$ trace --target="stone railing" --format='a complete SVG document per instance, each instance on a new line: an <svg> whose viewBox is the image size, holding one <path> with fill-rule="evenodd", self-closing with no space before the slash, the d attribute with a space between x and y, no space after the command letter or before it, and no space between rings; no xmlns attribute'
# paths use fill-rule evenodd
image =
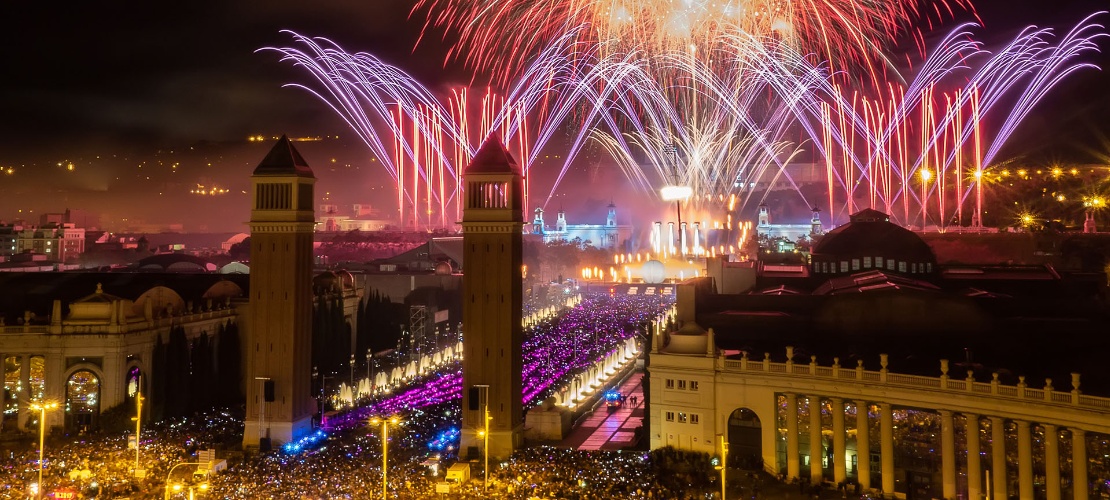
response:
<svg viewBox="0 0 1110 500"><path fill-rule="evenodd" d="M106 322L102 324L67 324L5 325L0 327L0 335L9 334L116 334L129 331L140 331L152 328L164 328L176 325L205 321L233 318L238 314L235 308L222 308L205 311L192 312L171 316L165 316L153 318L149 321L144 318L130 318L130 322L124 323L110 324Z"/></svg>
<svg viewBox="0 0 1110 500"><path fill-rule="evenodd" d="M746 352L740 360L720 359L722 371L754 372L775 376L804 377L819 380L833 380L854 381L867 384L940 391L988 396L1018 401L1045 403L1054 405L1079 407L1099 411L1110 410L1110 398L1082 395L1079 390L1080 374L1071 373L1072 391L1060 391L1052 386L1052 379L1047 379L1044 388L1033 388L1026 385L1024 376L1019 376L1017 385L1003 385L999 380L998 372L993 374L990 382L977 382L969 370L965 379L956 379L948 376L949 360L940 360L941 375L937 377L892 373L887 369L888 355L880 354L881 369L877 371L863 369L863 360L858 360L856 367L841 367L837 357L831 366L817 365L816 356L812 356L809 364L793 362L793 347L787 347L787 362L771 362L769 353L764 353L763 360L748 360Z"/></svg>

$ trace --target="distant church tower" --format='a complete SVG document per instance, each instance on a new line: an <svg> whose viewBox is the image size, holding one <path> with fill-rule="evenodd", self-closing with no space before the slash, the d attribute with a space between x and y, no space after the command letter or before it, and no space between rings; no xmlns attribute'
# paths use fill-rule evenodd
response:
<svg viewBox="0 0 1110 500"><path fill-rule="evenodd" d="M811 226L811 235L823 235L823 228L820 217L821 210L817 207L815 205L812 209Z"/></svg>
<svg viewBox="0 0 1110 500"><path fill-rule="evenodd" d="M564 210L560 209L557 214L556 228L556 232L563 233L567 232L567 224L565 212Z"/></svg>
<svg viewBox="0 0 1110 500"><path fill-rule="evenodd" d="M247 364L244 372L247 397L244 438L244 446L268 445L271 441L259 441L268 437L275 445L293 441L309 433L316 404L311 394L312 275L314 216L314 173L286 136L282 136L254 171L251 179L252 193L250 260L249 334L244 346L247 352Z"/></svg>
<svg viewBox="0 0 1110 500"><path fill-rule="evenodd" d="M770 225L770 218L768 206L765 204L760 204L758 208L758 215L757 226L766 226Z"/></svg>
<svg viewBox="0 0 1110 500"><path fill-rule="evenodd" d="M490 420L489 457L505 458L522 445L523 417L522 392L522 281L523 178L520 167L497 137L491 137L479 150L464 172L465 206L462 223L464 252L463 305L464 348L461 453L471 459L480 456L484 440L477 432L483 428L483 398L487 391ZM489 385L488 389L474 389L480 385Z"/></svg>
<svg viewBox="0 0 1110 500"><path fill-rule="evenodd" d="M608 212L606 222L606 227L612 228L617 226L616 219L616 205L611 202L608 206Z"/></svg>
<svg viewBox="0 0 1110 500"><path fill-rule="evenodd" d="M535 214L533 222L533 227L532 234L544 234L544 229L543 208L537 207L534 212Z"/></svg>

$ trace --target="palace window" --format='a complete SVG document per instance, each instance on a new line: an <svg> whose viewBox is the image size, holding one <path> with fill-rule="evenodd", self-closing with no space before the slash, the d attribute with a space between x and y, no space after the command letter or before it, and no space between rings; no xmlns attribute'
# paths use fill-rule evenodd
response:
<svg viewBox="0 0 1110 500"><path fill-rule="evenodd" d="M874 257L875 267L881 269L883 266L883 257L879 256Z"/></svg>
<svg viewBox="0 0 1110 500"><path fill-rule="evenodd" d="M693 391L697 391L698 389L698 381L690 381L690 390Z"/></svg>
<svg viewBox="0 0 1110 500"><path fill-rule="evenodd" d="M678 389L683 390L687 389L686 388L686 380L678 380Z"/></svg>
<svg viewBox="0 0 1110 500"><path fill-rule="evenodd" d="M673 422L675 420L675 416L674 412L667 411L669 412L665 412L665 420L669 422Z"/></svg>
<svg viewBox="0 0 1110 500"><path fill-rule="evenodd" d="M679 412L678 415L678 422L681 423L687 423L687 414L683 412Z"/></svg>
<svg viewBox="0 0 1110 500"><path fill-rule="evenodd" d="M870 256L866 256L868 257L863 257L863 267L866 269L870 269L872 266L872 261Z"/></svg>
<svg viewBox="0 0 1110 500"><path fill-rule="evenodd" d="M859 259L852 259L852 270L855 271L860 269L860 263Z"/></svg>
<svg viewBox="0 0 1110 500"><path fill-rule="evenodd" d="M668 389L674 389L674 379L666 379L665 383L665 387Z"/></svg>
<svg viewBox="0 0 1110 500"><path fill-rule="evenodd" d="M693 424L699 424L700 419L698 414L690 414L690 423Z"/></svg>

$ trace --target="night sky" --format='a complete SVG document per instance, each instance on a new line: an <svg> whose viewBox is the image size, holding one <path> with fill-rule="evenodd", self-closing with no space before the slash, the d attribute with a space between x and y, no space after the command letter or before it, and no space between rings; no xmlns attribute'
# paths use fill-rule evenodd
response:
<svg viewBox="0 0 1110 500"><path fill-rule="evenodd" d="M347 133L345 125L311 95L281 85L305 78L273 53L254 53L258 47L293 44L281 29L330 38L350 51L367 51L401 66L422 81L439 84L465 82L471 75L457 64L443 68L444 45L436 34L413 50L422 22L408 19L409 2L398 0L324 0L312 2L285 0L211 0L181 3L145 2L7 3L0 8L6 25L0 33L4 70L0 83L0 167L18 166L24 189L14 189L12 179L0 179L0 199L22 199L35 194L25 183L53 172L48 166L65 159L92 154L147 154L135 151L183 147L203 141L240 141L252 134L326 135ZM1106 156L1110 151L1110 71L1087 70L1067 81L1028 118L1008 150L1013 154L1071 156L1089 149ZM979 0L975 6L986 27L978 32L984 41L1002 43L1027 23L1068 29L1085 15L1110 6L1105 0ZM106 185L112 173L96 172L84 172L82 187ZM1102 39L1103 54L1094 63L1110 67L1110 40ZM349 142L341 154L356 158L366 152ZM10 202L0 201L0 219L12 218ZM66 193L66 203L97 203ZM54 205L33 207L40 211L65 209ZM948 19L934 34L956 23ZM959 13L957 20L970 20L968 13Z"/></svg>

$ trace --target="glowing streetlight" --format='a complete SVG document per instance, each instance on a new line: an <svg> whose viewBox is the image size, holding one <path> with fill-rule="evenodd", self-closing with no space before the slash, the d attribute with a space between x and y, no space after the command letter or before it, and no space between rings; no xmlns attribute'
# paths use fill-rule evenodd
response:
<svg viewBox="0 0 1110 500"><path fill-rule="evenodd" d="M137 383L136 400L136 417L132 418L136 422L135 435L135 461L134 472L135 476L140 478L145 476L145 470L140 469L140 455L141 433L141 419L143 402L144 398L141 391L142 387L142 381L140 376Z"/></svg>
<svg viewBox="0 0 1110 500"><path fill-rule="evenodd" d="M489 423L491 419L488 407L488 392L490 385L475 385L475 387L482 388L484 395L483 416L484 414L483 425L483 430L479 430L479 434L483 439L483 454L484 458L483 481L483 489L488 491L488 479L489 473L488 469L489 457L488 451L489 433Z"/></svg>
<svg viewBox="0 0 1110 500"><path fill-rule="evenodd" d="M387 460L388 450L388 431L389 425L398 425L400 421L399 417L394 416L387 419L383 419L376 417L372 417L370 421L371 426L381 424L382 428L382 474L382 499L387 498L387 478L388 464Z"/></svg>
<svg viewBox="0 0 1110 500"><path fill-rule="evenodd" d="M53 402L49 403L43 403L32 403L29 407L33 410L40 411L39 425L40 429L39 455L38 486L36 492L36 498L41 498L44 487L43 482L44 439L45 421L45 414L47 410L58 408L58 404Z"/></svg>
<svg viewBox="0 0 1110 500"><path fill-rule="evenodd" d="M170 483L172 475L175 469L181 466L193 465L194 466L209 466L208 462L182 462L173 465L167 474L165 482L166 485L164 489L164 499L168 500L170 498L171 490L175 493L180 493L183 488L183 483ZM189 498L192 500L194 495L193 485L189 485ZM208 487L208 483L203 483L199 486L202 491L206 491Z"/></svg>

